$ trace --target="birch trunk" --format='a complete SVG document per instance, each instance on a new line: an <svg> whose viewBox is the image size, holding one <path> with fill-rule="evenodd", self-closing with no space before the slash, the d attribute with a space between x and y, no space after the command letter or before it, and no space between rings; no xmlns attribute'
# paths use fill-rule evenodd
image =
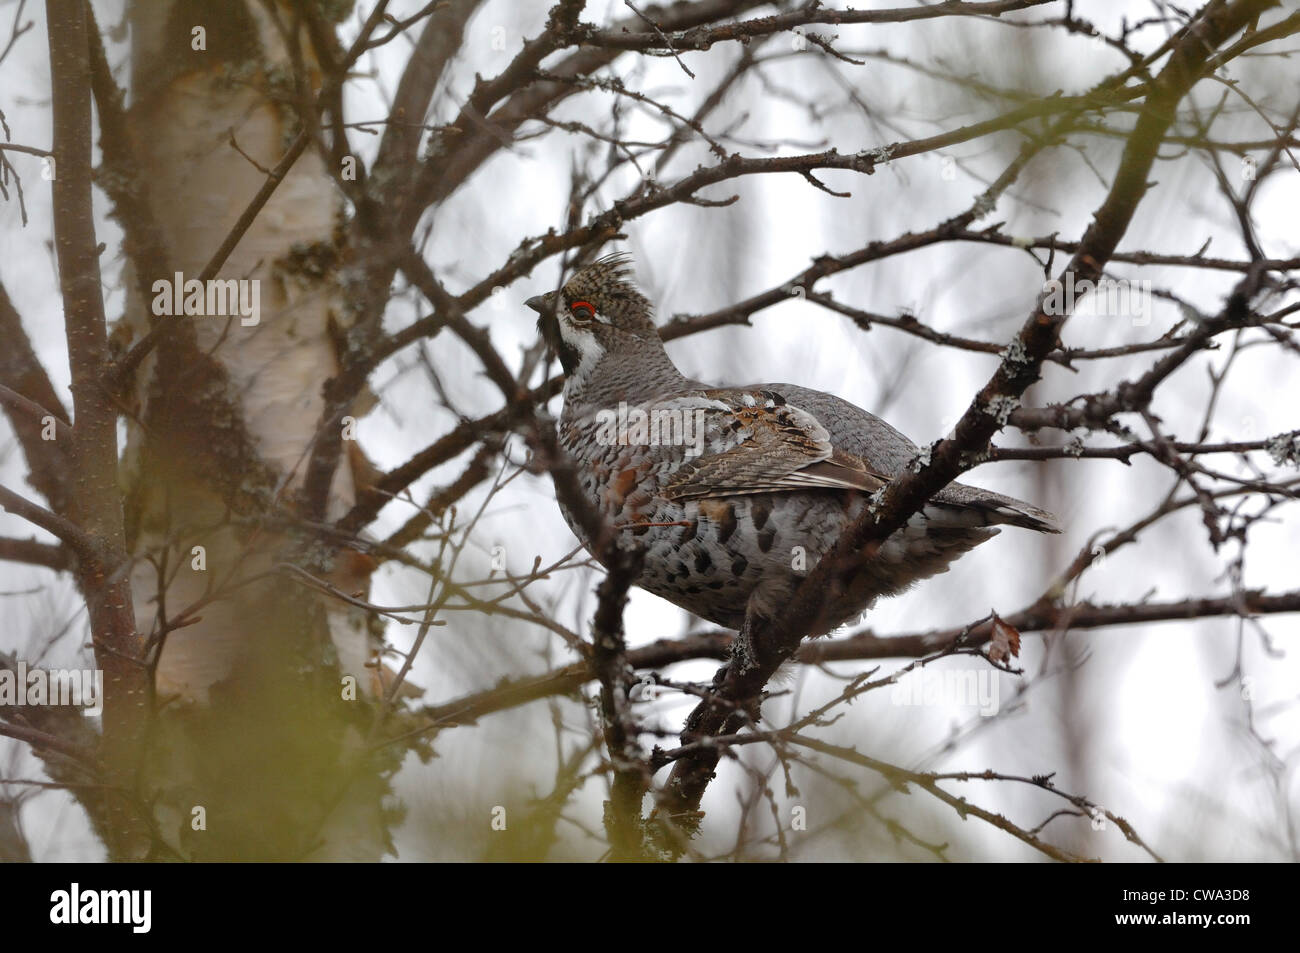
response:
<svg viewBox="0 0 1300 953"><path fill-rule="evenodd" d="M316 150L307 148L294 164L218 271L219 290L241 292L242 313L219 315L220 294L204 295L204 314L182 316L139 372L123 476L137 628L161 646L155 673L158 705L141 787L152 799L158 850L196 859L377 859L386 847L382 768L364 755L379 685L371 666L380 638L361 613L300 583L288 563L349 593L366 593L370 562L356 553L340 554L295 519L298 494L323 408L321 387L338 368L333 334L347 323L333 269L339 195ZM290 76L294 57L310 58L310 43L293 31L291 10L254 3L150 2L133 2L130 129L148 199L168 260L132 286L158 292L153 301L136 291L127 309L133 338L140 339L181 281L197 278L300 132ZM329 489L329 516L346 511L356 496L348 470L340 466Z"/></svg>

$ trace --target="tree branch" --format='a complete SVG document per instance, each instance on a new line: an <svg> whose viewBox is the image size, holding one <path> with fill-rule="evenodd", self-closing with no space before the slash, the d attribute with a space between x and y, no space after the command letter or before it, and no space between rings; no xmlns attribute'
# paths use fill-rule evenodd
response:
<svg viewBox="0 0 1300 953"><path fill-rule="evenodd" d="M844 532L774 619L760 621L751 638L755 659L734 659L718 674L716 698L701 703L691 717L682 741L737 731L745 723L737 707L753 700L783 661L792 655L805 635L827 626L826 610L849 585L858 564L967 467L966 455L983 451L1023 393L1036 380L1045 357L1059 345L1059 332L1070 315L1068 306L1061 314L1047 314L1045 292L996 371L972 402L951 436L930 448L928 464L910 468L886 485L859 519ZM1205 72L1215 49L1272 5L1275 0L1241 0L1230 4L1208 3L1178 42L1150 90L1125 149L1109 192L1062 277L1095 281L1116 248L1148 187L1147 178L1163 136L1173 119L1177 103ZM664 793L665 814L691 832L697 827L699 804L718 761L717 750L706 749L675 764ZM1245 309L1244 288L1233 298Z"/></svg>

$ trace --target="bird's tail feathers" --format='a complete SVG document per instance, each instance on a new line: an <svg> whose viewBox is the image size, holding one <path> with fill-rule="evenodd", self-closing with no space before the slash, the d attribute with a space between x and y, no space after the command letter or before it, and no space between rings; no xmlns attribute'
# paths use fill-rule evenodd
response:
<svg viewBox="0 0 1300 953"><path fill-rule="evenodd" d="M967 494L960 500L932 500L930 505L958 524L986 526L997 525L1009 525L1046 533L1056 534L1061 532L1059 521L1052 513L1022 501L990 492L975 491ZM964 486L963 490L975 490Z"/></svg>

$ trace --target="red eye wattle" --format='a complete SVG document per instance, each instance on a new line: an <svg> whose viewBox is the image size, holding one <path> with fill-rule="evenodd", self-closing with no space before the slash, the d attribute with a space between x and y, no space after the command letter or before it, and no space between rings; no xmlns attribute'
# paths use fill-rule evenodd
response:
<svg viewBox="0 0 1300 953"><path fill-rule="evenodd" d="M570 307L571 313L575 316L590 319L594 318L596 310L589 302L580 300L572 303Z"/></svg>

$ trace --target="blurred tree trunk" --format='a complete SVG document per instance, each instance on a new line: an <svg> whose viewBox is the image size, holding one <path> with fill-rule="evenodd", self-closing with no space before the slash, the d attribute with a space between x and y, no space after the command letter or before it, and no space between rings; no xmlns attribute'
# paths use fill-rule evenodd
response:
<svg viewBox="0 0 1300 953"><path fill-rule="evenodd" d="M297 159L215 276L255 283L260 314L181 316L138 373L123 476L137 628L157 650L157 706L138 791L150 801L155 829L154 851L198 859L377 859L386 847L380 771L363 753L379 685L370 662L380 637L361 613L293 581L281 568L290 563L347 592L366 595L370 562L355 552L341 556L305 529L266 519L272 511L293 513L323 407L321 385L337 368L333 337L344 309L332 273L338 194L319 156L310 148ZM310 62L310 49L287 6L180 1L133 3L130 138L166 262L144 257L152 273L135 275L126 314L136 343L157 320L153 282L197 278L301 132L294 103L309 102L314 91L292 88L293 62ZM350 474L340 467L330 488L328 511L335 518L355 501Z"/></svg>

